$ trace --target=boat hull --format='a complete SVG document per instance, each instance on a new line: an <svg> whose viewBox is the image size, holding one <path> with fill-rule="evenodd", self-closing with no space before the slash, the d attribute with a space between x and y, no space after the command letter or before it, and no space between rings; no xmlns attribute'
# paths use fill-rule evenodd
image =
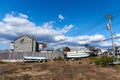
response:
<svg viewBox="0 0 120 80"><path fill-rule="evenodd" d="M67 58L81 58L90 56L90 54L89 53L81 52L77 53L73 52L67 52L66 55Z"/></svg>

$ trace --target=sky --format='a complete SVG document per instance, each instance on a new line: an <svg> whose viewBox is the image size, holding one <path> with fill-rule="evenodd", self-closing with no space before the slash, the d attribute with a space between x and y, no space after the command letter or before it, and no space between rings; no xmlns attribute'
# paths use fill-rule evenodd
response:
<svg viewBox="0 0 120 80"><path fill-rule="evenodd" d="M110 37L111 39L110 31L106 29L106 26L108 22L108 20L106 17L108 14L112 16L111 22L113 35L114 36L114 42L116 46L120 46L120 40L119 38L115 38L116 37L120 37L120 4L119 6L120 1L118 0L0 0L0 50L9 49L11 49L11 42L13 41L17 38L25 34L32 36L33 35L35 36L35 40L41 42L46 43L50 47L57 47L61 45L64 46L85 46L83 45L88 44L91 46L104 48L102 47L111 47L112 43Z"/></svg>

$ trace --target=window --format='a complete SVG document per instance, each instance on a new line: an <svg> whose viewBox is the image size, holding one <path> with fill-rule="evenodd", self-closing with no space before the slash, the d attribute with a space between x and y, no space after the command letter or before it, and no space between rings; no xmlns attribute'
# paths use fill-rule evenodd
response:
<svg viewBox="0 0 120 80"><path fill-rule="evenodd" d="M21 39L20 43L23 43L24 39Z"/></svg>

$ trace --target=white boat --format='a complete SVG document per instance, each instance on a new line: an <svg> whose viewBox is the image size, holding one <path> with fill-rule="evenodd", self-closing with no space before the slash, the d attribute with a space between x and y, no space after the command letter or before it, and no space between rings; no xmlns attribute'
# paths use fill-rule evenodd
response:
<svg viewBox="0 0 120 80"><path fill-rule="evenodd" d="M45 57L36 57L28 56L24 56L24 60L22 61L26 62L31 61L36 61L40 62L41 61L45 61L46 60Z"/></svg>
<svg viewBox="0 0 120 80"><path fill-rule="evenodd" d="M90 56L90 55L93 53L86 48L84 47L80 48L82 47L75 49L77 48L73 49L70 50L72 51L68 52L65 53L67 58L81 58Z"/></svg>

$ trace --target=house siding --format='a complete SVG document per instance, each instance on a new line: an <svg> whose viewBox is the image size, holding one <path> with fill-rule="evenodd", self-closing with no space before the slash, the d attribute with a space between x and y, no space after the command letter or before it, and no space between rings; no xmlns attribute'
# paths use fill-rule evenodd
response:
<svg viewBox="0 0 120 80"><path fill-rule="evenodd" d="M35 51L35 42L34 40L34 45L33 45L32 44L32 39L31 38L27 36L22 36L24 37L21 37L14 41L14 51L17 52L21 52L19 51L24 52L31 52L33 51L31 50ZM32 45L33 47L33 49L32 49Z"/></svg>
<svg viewBox="0 0 120 80"><path fill-rule="evenodd" d="M27 35L22 35L24 36L19 37L12 42L11 42L13 46L13 51L16 52L39 52L39 51L47 46L47 44L40 43L34 40L34 36L32 37L31 37Z"/></svg>

